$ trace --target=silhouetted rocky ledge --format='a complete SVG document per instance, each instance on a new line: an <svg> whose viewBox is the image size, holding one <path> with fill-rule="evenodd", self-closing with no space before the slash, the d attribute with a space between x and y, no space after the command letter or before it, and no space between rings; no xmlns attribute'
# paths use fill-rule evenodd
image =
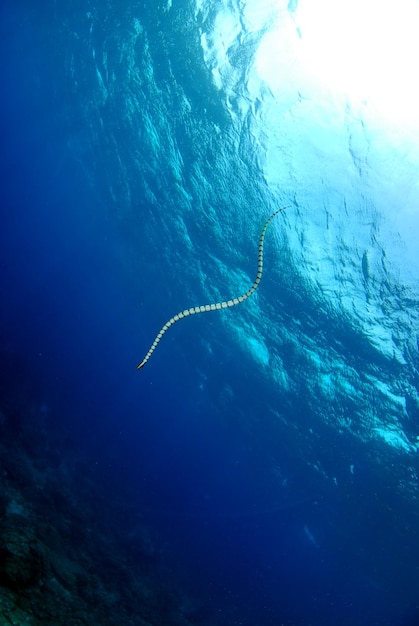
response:
<svg viewBox="0 0 419 626"><path fill-rule="evenodd" d="M31 394L23 387L18 389L10 379L0 391L0 625L21 625L79 626L83 625L118 626L186 626L197 622L190 607L194 605L182 592L171 589L171 577L166 575L161 558L149 531L138 518L138 512L129 511L129 502L109 502L109 495L85 468L77 466L83 463L78 455L74 460L59 454L59 438L52 444L54 433L39 432L38 437L33 426L38 399L31 404Z"/></svg>

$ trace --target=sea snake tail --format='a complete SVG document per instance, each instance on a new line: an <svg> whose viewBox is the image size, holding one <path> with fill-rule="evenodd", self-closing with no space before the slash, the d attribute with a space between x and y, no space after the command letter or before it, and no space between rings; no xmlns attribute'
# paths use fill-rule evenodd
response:
<svg viewBox="0 0 419 626"><path fill-rule="evenodd" d="M263 226L259 241L258 264L257 276L252 286L244 294L232 299L218 303L193 307L182 311L171 318L161 329L155 338L150 348L144 358L137 366L138 370L144 367L144 366L150 358L163 336L174 323L188 316L200 313L224 309L232 307L237 305L249 298L257 289L261 280L263 269L263 248L266 231L270 223L276 215L289 207L282 207L271 214Z"/></svg>

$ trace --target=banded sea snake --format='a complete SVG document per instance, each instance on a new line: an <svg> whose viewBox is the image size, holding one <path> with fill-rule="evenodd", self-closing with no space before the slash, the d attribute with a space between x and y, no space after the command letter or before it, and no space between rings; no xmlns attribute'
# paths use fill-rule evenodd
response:
<svg viewBox="0 0 419 626"><path fill-rule="evenodd" d="M265 235L268 226L275 216L288 207L282 207L271 214L263 226L259 241L258 262L257 276L253 284L247 292L233 299L217 303L193 307L180 312L167 321L156 336L150 348L144 358L137 366L138 370L144 367L144 366L150 358L163 336L174 323L188 316L200 313L207 312L229 308L237 305L249 298L257 289L261 280L263 269L263 248Z"/></svg>

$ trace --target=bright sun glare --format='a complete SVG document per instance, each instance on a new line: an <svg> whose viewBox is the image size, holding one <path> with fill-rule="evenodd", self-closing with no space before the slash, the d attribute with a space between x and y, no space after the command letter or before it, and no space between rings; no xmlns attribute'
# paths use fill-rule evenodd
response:
<svg viewBox="0 0 419 626"><path fill-rule="evenodd" d="M419 85L417 79L417 66L419 58L419 0L315 0L300 0L287 26L283 15L278 18L277 28L266 36L260 48L257 60L258 73L274 90L280 79L277 72L278 60L284 53L284 37L287 45L287 55L292 54L295 60L295 73L310 78L311 85L315 80L321 86L345 95L351 103L367 102L389 121L396 121L406 127L419 127L418 115L419 107Z"/></svg>

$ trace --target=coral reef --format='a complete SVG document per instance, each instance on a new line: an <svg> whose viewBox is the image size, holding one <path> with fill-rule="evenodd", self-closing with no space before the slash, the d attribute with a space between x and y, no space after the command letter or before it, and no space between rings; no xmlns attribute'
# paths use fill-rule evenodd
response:
<svg viewBox="0 0 419 626"><path fill-rule="evenodd" d="M176 626L192 624L184 607L188 605L187 597L172 587L171 577L165 573L163 563L150 529L146 528L128 502L112 500L104 485L87 470L79 451L73 452L63 443L65 439L42 422L44 408L22 381L10 380L0 392L0 625L24 625L77 626L95 624L103 626L150 626L155 623Z"/></svg>

